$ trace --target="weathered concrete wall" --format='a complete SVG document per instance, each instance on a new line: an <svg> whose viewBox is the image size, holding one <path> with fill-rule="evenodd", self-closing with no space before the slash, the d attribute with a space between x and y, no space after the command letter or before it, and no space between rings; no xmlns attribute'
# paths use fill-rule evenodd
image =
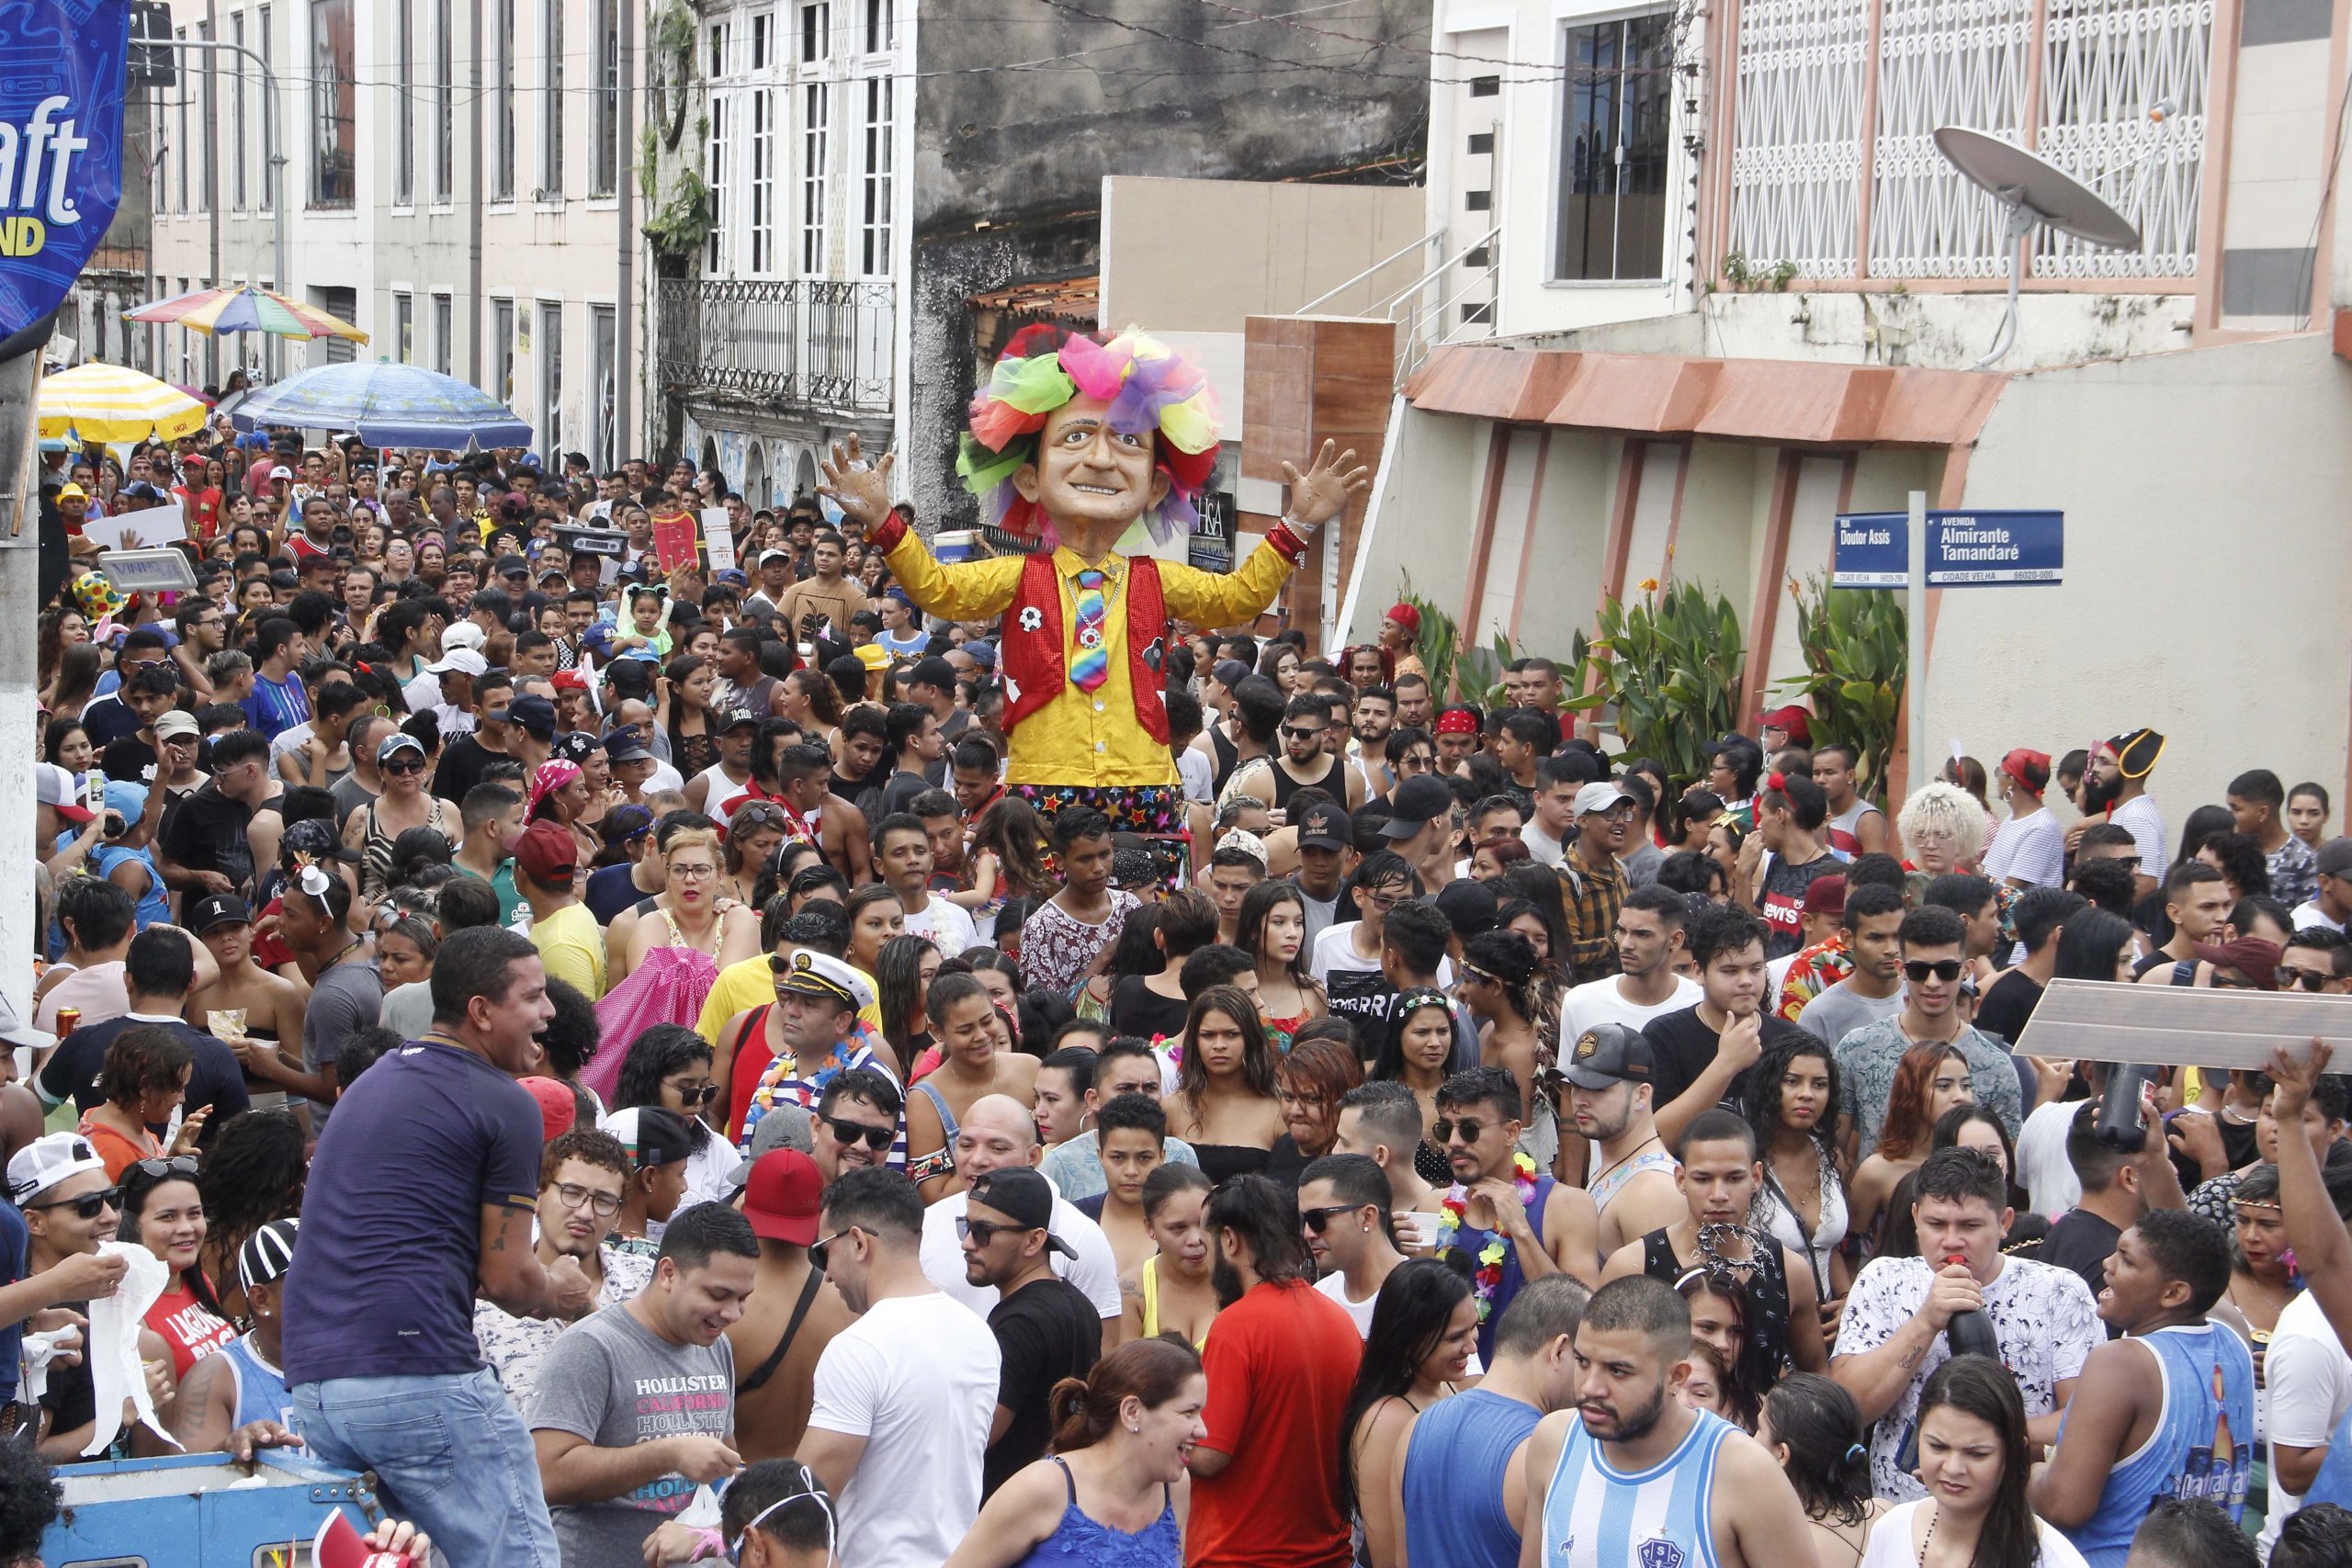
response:
<svg viewBox="0 0 2352 1568"><path fill-rule="evenodd" d="M1345 12L1258 21L1195 0L1124 0L1114 9L1075 0L1037 0L1034 20L1008 21L1003 0L940 0L925 6L918 43L919 90L913 164L916 201L910 316L913 373L906 472L924 522L973 516L953 477L954 446L977 372L967 299L1019 281L1089 276L1097 266L1102 179L1111 175L1408 184L1419 181L1429 91L1430 0L1380 0ZM1196 247L1213 267L1216 235L1170 231L1169 244ZM1036 69L986 69L1035 62Z"/></svg>

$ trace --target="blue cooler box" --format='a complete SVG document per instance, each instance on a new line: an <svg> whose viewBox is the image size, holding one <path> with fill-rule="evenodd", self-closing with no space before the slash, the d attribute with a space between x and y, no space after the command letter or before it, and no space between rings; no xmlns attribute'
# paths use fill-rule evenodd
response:
<svg viewBox="0 0 2352 1568"><path fill-rule="evenodd" d="M263 1450L250 1476L220 1453L60 1466L54 1472L62 1489L62 1510L41 1541L42 1561L50 1568L297 1568L311 1562L311 1543L330 1509L341 1507L364 1532L371 1523L360 1505L374 1501L365 1477L300 1458L299 1450Z"/></svg>

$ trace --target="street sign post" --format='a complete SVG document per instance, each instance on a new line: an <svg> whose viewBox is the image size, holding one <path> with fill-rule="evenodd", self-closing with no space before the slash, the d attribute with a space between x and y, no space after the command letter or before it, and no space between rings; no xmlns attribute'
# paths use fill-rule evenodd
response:
<svg viewBox="0 0 2352 1568"><path fill-rule="evenodd" d="M2063 577L2064 514L2056 511L1928 511L1924 491L1912 491L1907 513L1840 513L1835 517L1831 586L1838 589L1905 589L1909 654L1907 685L1909 756L1915 768L1927 756L1925 596L1927 589L2014 585L2057 585Z"/></svg>

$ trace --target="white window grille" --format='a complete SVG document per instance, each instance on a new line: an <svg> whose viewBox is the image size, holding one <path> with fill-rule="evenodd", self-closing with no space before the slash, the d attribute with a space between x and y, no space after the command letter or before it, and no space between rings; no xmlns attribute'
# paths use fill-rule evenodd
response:
<svg viewBox="0 0 2352 1568"><path fill-rule="evenodd" d="M2158 5L2138 0L2051 0L2044 54L2041 122L2037 147L2041 155L2091 186L2140 229L2143 243L2136 254L2101 249L2042 230L2032 265L2037 275L2061 276L2187 276L2195 274L2208 72L2215 13L2212 0ZM2169 106L2162 121L2150 118L2152 107Z"/></svg>
<svg viewBox="0 0 2352 1568"><path fill-rule="evenodd" d="M830 169L828 147L831 112L831 84L819 82L803 85L801 181L802 185L800 273L816 276L825 270L828 174Z"/></svg>
<svg viewBox="0 0 2352 1568"><path fill-rule="evenodd" d="M1991 199L1960 176L1933 144L1932 132L1939 125L1959 123L2017 141L2025 116L2035 0L1883 0L1871 249L1872 275L1901 277L1991 277L2002 275L2001 241L2005 219Z"/></svg>
<svg viewBox="0 0 2352 1568"><path fill-rule="evenodd" d="M1735 144L1731 165L1732 208L1727 247L1756 265L1793 262L1804 276L1839 276L1852 272L1857 231L1863 91L1867 73L1869 0L1747 0L1740 6Z"/></svg>

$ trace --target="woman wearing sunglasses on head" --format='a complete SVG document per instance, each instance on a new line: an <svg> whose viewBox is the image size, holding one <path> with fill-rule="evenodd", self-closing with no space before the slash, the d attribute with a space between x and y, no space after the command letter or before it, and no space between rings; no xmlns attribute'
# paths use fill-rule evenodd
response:
<svg viewBox="0 0 2352 1568"><path fill-rule="evenodd" d="M169 1346L175 1378L184 1378L196 1361L218 1349L236 1334L214 1287L202 1269L199 1258L208 1234L206 1213L198 1185L198 1160L192 1153L136 1160L123 1172L120 1240L139 1243L171 1269L172 1279L143 1315L143 1322Z"/></svg>
<svg viewBox="0 0 2352 1568"><path fill-rule="evenodd" d="M740 1158L736 1150L725 1138L714 1135L708 1117L718 1112L722 1088L712 1077L714 1052L709 1043L690 1028L667 1023L650 1026L629 1045L620 1067L611 1110L650 1105L674 1113L686 1123L694 1147L686 1162L686 1191L680 1207L705 1201L726 1201L735 1190L731 1174Z"/></svg>

